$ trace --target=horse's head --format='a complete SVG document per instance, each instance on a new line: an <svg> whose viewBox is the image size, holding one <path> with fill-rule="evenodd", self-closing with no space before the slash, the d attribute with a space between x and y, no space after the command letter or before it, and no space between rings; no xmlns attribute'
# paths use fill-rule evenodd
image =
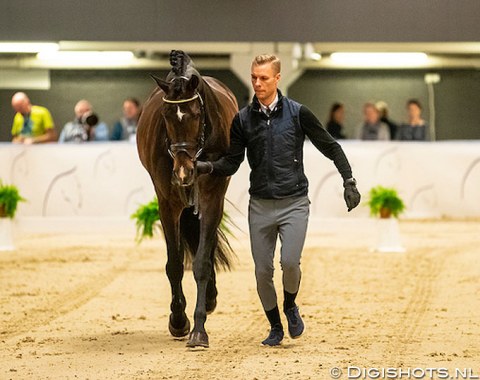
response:
<svg viewBox="0 0 480 380"><path fill-rule="evenodd" d="M189 186L193 184L195 177L195 162L202 152L204 140L205 126L205 112L202 99L198 91L199 79L197 75L193 75L189 78L185 77L175 77L169 82L154 77L157 83L164 92L163 103L161 111L166 125L168 151L173 160L173 172L172 183L181 186Z"/></svg>

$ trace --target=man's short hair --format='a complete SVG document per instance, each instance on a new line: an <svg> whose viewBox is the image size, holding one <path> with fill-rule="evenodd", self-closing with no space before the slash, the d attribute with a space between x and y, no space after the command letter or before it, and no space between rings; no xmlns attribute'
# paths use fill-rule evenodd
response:
<svg viewBox="0 0 480 380"><path fill-rule="evenodd" d="M281 64L280 60L277 56L270 54L262 54L255 57L252 62L252 66L255 65L261 65L269 63L271 63L273 68L275 72L275 74L280 73L281 69Z"/></svg>
<svg viewBox="0 0 480 380"><path fill-rule="evenodd" d="M422 106L419 100L417 99L409 99L407 102L407 106L411 105L415 105L420 109L422 109Z"/></svg>
<svg viewBox="0 0 480 380"><path fill-rule="evenodd" d="M368 102L364 104L364 109L369 108L371 108L378 112L379 112L379 108L377 107L375 103L372 102Z"/></svg>

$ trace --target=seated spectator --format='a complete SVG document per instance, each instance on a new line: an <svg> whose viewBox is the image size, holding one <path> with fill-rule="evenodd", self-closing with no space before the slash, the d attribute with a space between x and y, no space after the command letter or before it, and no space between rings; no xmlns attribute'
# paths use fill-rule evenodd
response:
<svg viewBox="0 0 480 380"><path fill-rule="evenodd" d="M383 101L378 101L375 105L378 110L379 110L380 116L380 121L388 125L391 139L393 139L396 135L398 126L397 125L397 124L390 119L389 116L388 104Z"/></svg>
<svg viewBox="0 0 480 380"><path fill-rule="evenodd" d="M109 138L112 140L127 140L131 142L135 142L135 140L137 125L141 110L140 103L136 98L128 98L124 100L122 108L123 116L120 120L116 122L113 128L111 137Z"/></svg>
<svg viewBox="0 0 480 380"><path fill-rule="evenodd" d="M109 135L108 126L104 123L99 121L98 116L94 114L92 105L86 100L80 100L75 106L74 110L75 114L75 118L73 121L66 123L59 137L59 143L70 142L100 141L104 141L108 140L108 133Z"/></svg>
<svg viewBox="0 0 480 380"><path fill-rule="evenodd" d="M387 124L381 122L380 117L379 111L373 103L366 103L363 109L364 117L364 121L357 129L357 138L364 140L390 140L390 134L389 129Z"/></svg>
<svg viewBox="0 0 480 380"><path fill-rule="evenodd" d="M415 99L412 99L407 102L408 122L404 124L400 125L396 137L397 140L408 141L426 141L430 140L429 128L427 122L421 118L422 107L419 101Z"/></svg>
<svg viewBox="0 0 480 380"><path fill-rule="evenodd" d="M339 139L344 139L347 137L342 133L345 114L344 105L340 103L334 103L330 110L329 119L327 123L327 130L331 136L338 140Z"/></svg>
<svg viewBox="0 0 480 380"><path fill-rule="evenodd" d="M30 144L51 142L56 140L57 136L52 117L48 109L42 106L32 105L28 96L22 92L18 92L13 95L11 104L16 113L14 117L11 131L13 143Z"/></svg>

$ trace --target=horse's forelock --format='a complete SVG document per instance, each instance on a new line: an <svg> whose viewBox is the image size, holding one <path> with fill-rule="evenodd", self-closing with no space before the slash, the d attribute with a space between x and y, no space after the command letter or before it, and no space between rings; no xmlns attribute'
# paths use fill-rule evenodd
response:
<svg viewBox="0 0 480 380"><path fill-rule="evenodd" d="M173 95L176 96L180 97L182 95L186 92L186 84L187 82L185 78L175 78L173 84Z"/></svg>
<svg viewBox="0 0 480 380"><path fill-rule="evenodd" d="M188 88L189 79L185 77L174 77L171 83L169 91L167 95L169 99L173 100L177 100L191 97L192 95L197 89L192 89ZM200 85L197 87L201 87Z"/></svg>

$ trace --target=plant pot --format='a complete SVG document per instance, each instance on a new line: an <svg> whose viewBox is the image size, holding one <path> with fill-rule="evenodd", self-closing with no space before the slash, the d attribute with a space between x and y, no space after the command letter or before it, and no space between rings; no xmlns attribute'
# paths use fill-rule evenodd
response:
<svg viewBox="0 0 480 380"><path fill-rule="evenodd" d="M380 218L383 219L387 219L391 217L392 213L391 209L385 207L381 207L383 208L380 208Z"/></svg>
<svg viewBox="0 0 480 380"><path fill-rule="evenodd" d="M6 216L6 212L4 204L0 204L0 218L6 218L7 214Z"/></svg>
<svg viewBox="0 0 480 380"><path fill-rule="evenodd" d="M7 251L14 250L12 228L13 224L12 219L5 217L0 217L0 251Z"/></svg>

